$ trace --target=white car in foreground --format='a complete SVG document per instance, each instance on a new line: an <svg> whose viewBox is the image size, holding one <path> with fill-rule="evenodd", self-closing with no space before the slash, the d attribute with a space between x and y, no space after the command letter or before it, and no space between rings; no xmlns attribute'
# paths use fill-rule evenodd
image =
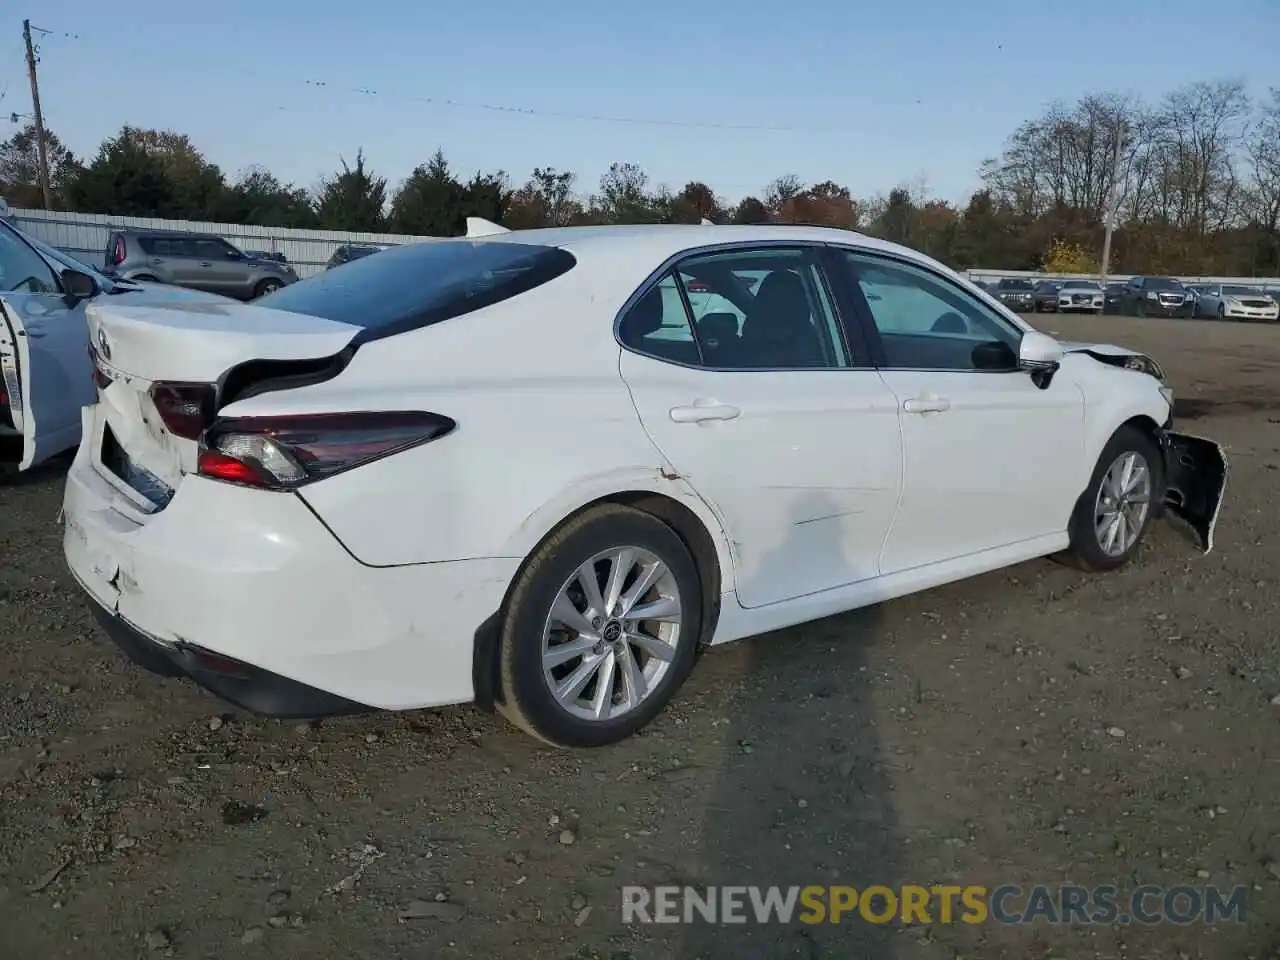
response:
<svg viewBox="0 0 1280 960"><path fill-rule="evenodd" d="M1280 317L1280 304L1258 288L1226 284L1201 285L1196 307L1196 315L1224 319L1249 320L1276 322Z"/></svg>
<svg viewBox="0 0 1280 960"><path fill-rule="evenodd" d="M225 297L172 286L109 279L91 267L22 232L0 218L0 475L30 468L77 447L81 438L81 407L96 400L85 313L86 305L101 297L118 298L136 304L179 302L231 302Z"/></svg>
<svg viewBox="0 0 1280 960"><path fill-rule="evenodd" d="M1088 312L1101 315L1105 304L1105 295L1100 284L1094 281L1070 280L1064 282L1058 292L1058 309L1059 313L1072 312Z"/></svg>
<svg viewBox="0 0 1280 960"><path fill-rule="evenodd" d="M803 227L641 226L539 230L411 245L376 254L285 288L251 305L130 306L125 297L95 302L88 315L102 390L84 413L84 441L69 472L64 505L66 559L106 630L134 659L162 673L185 676L249 710L284 717L477 701L555 745L597 745L625 738L653 718L687 677L700 650L1065 550L1087 569L1112 570L1128 561L1166 500L1211 544L1227 466L1216 444L1170 432L1172 396L1153 361L1124 349L1059 344L938 263L903 247L839 230ZM715 337L706 336L686 290L695 281L713 309Z"/></svg>

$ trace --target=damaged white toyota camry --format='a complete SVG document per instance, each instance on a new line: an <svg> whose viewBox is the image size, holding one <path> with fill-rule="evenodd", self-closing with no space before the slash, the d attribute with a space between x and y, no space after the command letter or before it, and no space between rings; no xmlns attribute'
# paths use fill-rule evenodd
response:
<svg viewBox="0 0 1280 960"><path fill-rule="evenodd" d="M1094 571L1125 565L1165 505L1186 519L1210 549L1227 467L1217 444L1171 432L1172 395L1154 361L1120 348L1062 344L1038 332L954 272L911 250L848 232L806 227L641 226L509 232L395 248L290 286L253 304L132 306L123 298L97 300L88 310L99 400L84 409L83 440L68 478L64 504L66 560L106 631L136 662L163 674L186 677L252 712L292 717L478 702L555 745L594 746L625 738L655 717L684 681L703 647L811 620L1045 555L1061 554Z"/></svg>

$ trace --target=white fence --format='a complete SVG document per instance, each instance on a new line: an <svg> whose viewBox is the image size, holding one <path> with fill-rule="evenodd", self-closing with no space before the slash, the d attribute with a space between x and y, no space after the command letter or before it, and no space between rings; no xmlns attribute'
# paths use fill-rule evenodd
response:
<svg viewBox="0 0 1280 960"><path fill-rule="evenodd" d="M302 278L323 270L326 262L337 246L347 243L378 245L399 244L438 239L418 236L280 228L195 221L171 220L11 208L7 218L21 230L98 269L103 268L108 238L111 232L122 227L190 231L219 236L241 249L282 253Z"/></svg>
<svg viewBox="0 0 1280 960"><path fill-rule="evenodd" d="M99 269L103 266L108 236L112 230L123 227L193 231L222 237L243 250L259 250L282 253L302 278L321 271L335 248L344 243L383 245L435 240L441 238L406 235L296 229L194 221L172 220L9 208L9 219L25 232ZM981 268L967 270L967 276L974 281L994 281L1003 278L1049 279L1101 279L1096 275L1072 274L1051 274ZM1280 277L1257 278L1194 276L1178 277L1186 283L1229 283L1280 291ZM1109 281L1126 281L1131 274L1110 274Z"/></svg>

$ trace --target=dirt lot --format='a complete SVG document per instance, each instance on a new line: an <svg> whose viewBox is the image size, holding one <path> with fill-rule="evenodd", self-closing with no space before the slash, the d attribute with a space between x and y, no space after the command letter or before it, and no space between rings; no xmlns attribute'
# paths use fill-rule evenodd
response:
<svg viewBox="0 0 1280 960"><path fill-rule="evenodd" d="M1116 576L1089 577L1044 561L708 653L681 698L645 735L613 749L569 754L543 750L499 720L468 708L302 724L238 717L189 684L156 679L129 665L97 636L60 559L58 470L0 491L0 957L542 958L794 957L1280 958L1280 713L1268 703L1280 690L1280 658L1272 625L1280 596L1280 328L1166 320L1046 318L1038 324L1067 338L1113 341L1145 349L1165 363L1181 398L1182 429L1213 436L1228 446L1233 471L1215 553L1201 558L1175 526L1159 524L1138 563ZM964 925L622 926L619 889L626 884L1048 884L1247 886L1246 923L1141 926Z"/></svg>

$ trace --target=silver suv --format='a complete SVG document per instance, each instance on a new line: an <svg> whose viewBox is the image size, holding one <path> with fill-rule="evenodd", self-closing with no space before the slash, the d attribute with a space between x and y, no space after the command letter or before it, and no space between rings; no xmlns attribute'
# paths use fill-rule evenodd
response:
<svg viewBox="0 0 1280 960"><path fill-rule="evenodd" d="M260 297L297 281L298 276L289 264L246 254L222 238L204 234L156 230L125 229L112 232L109 236L105 257L105 274L118 279L162 282L245 300Z"/></svg>

